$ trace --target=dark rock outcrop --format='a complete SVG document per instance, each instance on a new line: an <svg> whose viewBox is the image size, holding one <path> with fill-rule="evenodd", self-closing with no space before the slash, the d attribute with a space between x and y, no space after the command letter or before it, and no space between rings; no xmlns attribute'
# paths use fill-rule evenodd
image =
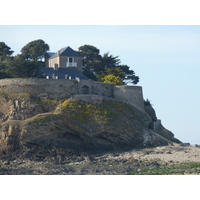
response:
<svg viewBox="0 0 200 200"><path fill-rule="evenodd" d="M145 105L145 112L152 118L152 122L153 120L154 122L158 120L157 119L156 113L152 106L150 105Z"/></svg>

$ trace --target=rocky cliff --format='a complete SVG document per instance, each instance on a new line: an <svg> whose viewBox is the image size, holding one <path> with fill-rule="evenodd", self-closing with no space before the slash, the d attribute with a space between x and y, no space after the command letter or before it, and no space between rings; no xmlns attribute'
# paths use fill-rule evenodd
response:
<svg viewBox="0 0 200 200"><path fill-rule="evenodd" d="M0 146L1 150L16 149L21 149L33 146L39 146L45 148L57 147L62 148L66 148L80 150L89 150L94 151L105 150L123 149L139 147L157 146L177 143L181 142L175 138L173 134L162 126L161 122L157 118L154 109L150 106L145 106L145 112L125 103L113 100L104 100L98 104L90 104L80 100L70 99L66 99L40 100L26 93L9 95L5 93L1 93L0 98Z"/></svg>

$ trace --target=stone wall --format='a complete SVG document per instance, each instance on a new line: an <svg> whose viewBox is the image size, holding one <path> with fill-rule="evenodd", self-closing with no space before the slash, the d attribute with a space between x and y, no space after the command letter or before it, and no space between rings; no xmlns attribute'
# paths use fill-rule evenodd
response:
<svg viewBox="0 0 200 200"><path fill-rule="evenodd" d="M142 87L138 86L115 86L114 91L114 98L124 101L129 104L131 104L135 106L138 106L144 110L144 101L143 96Z"/></svg>
<svg viewBox="0 0 200 200"><path fill-rule="evenodd" d="M48 98L68 98L73 94L77 94L78 90L78 82L74 80L55 80L45 79L30 78L26 79L4 79L0 80L0 92L11 93L29 93L35 96L46 93L48 94Z"/></svg>
<svg viewBox="0 0 200 200"><path fill-rule="evenodd" d="M78 99L84 101L88 103L95 104L101 104L102 100L106 99L110 99L111 98L104 97L100 95L96 95L90 94L92 95L88 94L90 95L79 94L81 95L74 95L70 98L74 99Z"/></svg>
<svg viewBox="0 0 200 200"><path fill-rule="evenodd" d="M69 98L75 95L82 95L83 98L91 98L91 101L93 101L93 97L90 95L95 95L105 97L117 99L138 107L144 110L143 96L142 91L142 87L138 86L117 86L113 84L109 84L87 80L83 80L77 81L78 80L58 79L52 79L24 78L20 78L16 79L0 79L0 94L2 92L11 94L16 93L29 93L36 96L43 98Z"/></svg>
<svg viewBox="0 0 200 200"><path fill-rule="evenodd" d="M91 94L104 96L112 98L114 97L113 94L113 89L114 85L112 84L108 84L104 83L85 80L81 80L79 83L79 92L78 94ZM86 93L83 92L82 89L83 87L88 88L88 92Z"/></svg>

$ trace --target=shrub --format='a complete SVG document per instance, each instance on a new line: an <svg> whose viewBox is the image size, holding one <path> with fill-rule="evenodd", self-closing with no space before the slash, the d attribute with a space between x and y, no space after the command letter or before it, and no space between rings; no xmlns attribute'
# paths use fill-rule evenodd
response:
<svg viewBox="0 0 200 200"><path fill-rule="evenodd" d="M151 101L147 98L148 99L144 100L144 105L147 106L152 106Z"/></svg>

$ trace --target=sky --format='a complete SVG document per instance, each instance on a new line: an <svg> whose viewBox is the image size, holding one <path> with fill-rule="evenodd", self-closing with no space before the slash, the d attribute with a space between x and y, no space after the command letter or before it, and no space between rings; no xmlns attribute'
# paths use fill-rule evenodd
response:
<svg viewBox="0 0 200 200"><path fill-rule="evenodd" d="M175 137L184 142L194 144L200 144L199 119L200 108L199 104L200 100L200 81L199 77L200 71L200 25L185 25L0 25L0 39L8 45L14 51L14 55L20 54L21 48L31 41L38 39L43 39L50 47L50 51L55 52L64 47L69 46L75 50L79 47L86 44L92 45L99 49L102 56L106 51L115 56L119 56L121 63L129 66L140 78L138 85L142 86L144 99L149 99L153 105L154 109L156 110L157 118L161 119L163 126L174 133Z"/></svg>

